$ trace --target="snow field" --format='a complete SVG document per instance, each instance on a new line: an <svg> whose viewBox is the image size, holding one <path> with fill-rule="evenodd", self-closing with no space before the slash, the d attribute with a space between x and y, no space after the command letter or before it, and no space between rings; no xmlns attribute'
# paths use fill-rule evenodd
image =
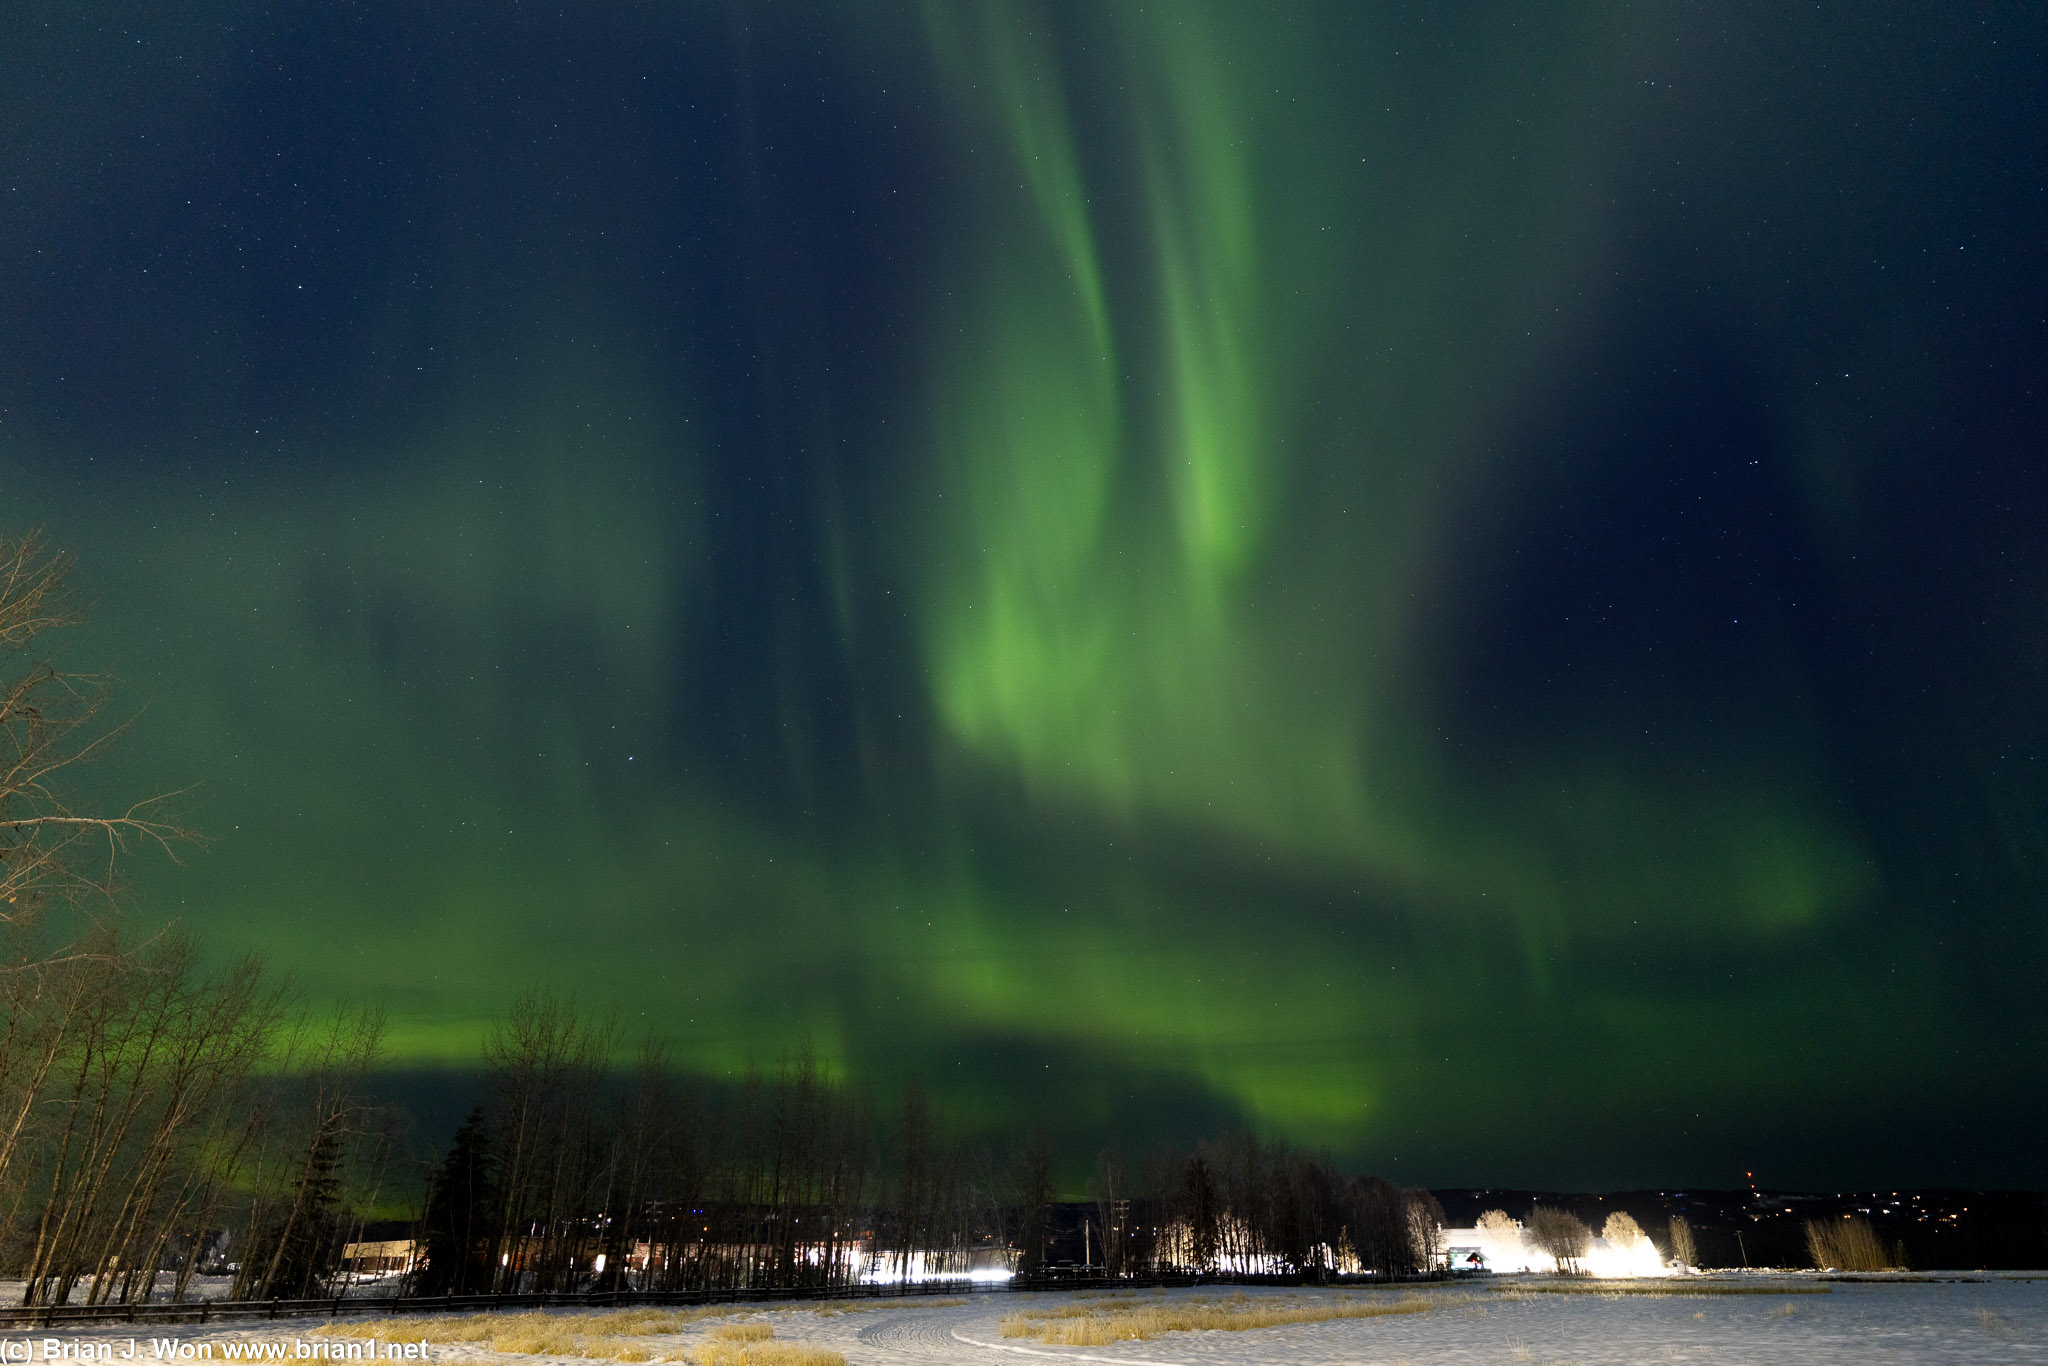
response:
<svg viewBox="0 0 2048 1366"><path fill-rule="evenodd" d="M320 1324L255 1323L197 1333L176 1327L101 1329L59 1334L67 1343L105 1343L119 1364L137 1333L134 1362L153 1362L151 1336L212 1344L211 1359L225 1360L224 1345L261 1342L417 1341L429 1333L428 1359L456 1366L588 1366L591 1361L697 1360L713 1366L826 1366L837 1356L853 1366L951 1362L1031 1366L1030 1359L1179 1366L1487 1366L1637 1366L1641 1363L1724 1363L1761 1366L1907 1366L1921 1363L2048 1364L2048 1276L1954 1274L1849 1284L1805 1276L1714 1277L1608 1286L1535 1277L1378 1292L1264 1289L1143 1292L1127 1297L995 1293L953 1301L903 1300L725 1308L709 1314L623 1317L598 1311L503 1316L501 1328L482 1334L451 1322L344 1319L323 1335ZM1003 1334L1003 1321L1027 1314L1044 1323L1092 1317L1107 1304L1157 1305L1159 1322L1214 1320L1201 1306L1248 1302L1270 1326L1166 1331L1147 1339L1069 1346ZM1427 1309L1368 1317L1313 1318L1315 1310L1369 1302L1376 1295L1426 1299ZM9 1331L4 1338L30 1342L33 1360L43 1360L41 1331Z"/></svg>

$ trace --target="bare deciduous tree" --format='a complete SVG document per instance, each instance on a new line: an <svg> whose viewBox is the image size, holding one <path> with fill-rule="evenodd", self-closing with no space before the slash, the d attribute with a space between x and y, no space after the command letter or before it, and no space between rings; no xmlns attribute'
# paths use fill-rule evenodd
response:
<svg viewBox="0 0 2048 1366"><path fill-rule="evenodd" d="M1423 1188L1415 1188L1405 1191L1409 1237L1419 1268L1431 1271L1444 1269L1447 1265L1448 1250L1444 1234L1445 1218L1442 1206L1431 1192Z"/></svg>
<svg viewBox="0 0 2048 1366"><path fill-rule="evenodd" d="M1056 1195L1050 1141L1044 1129L1034 1126L1017 1153L1014 1177L1020 1217L1017 1241L1019 1275L1030 1276L1041 1274L1045 1266L1050 1232L1048 1215ZM1205 1226L1211 1234L1205 1250L1208 1259L1213 1260L1214 1252L1213 1226Z"/></svg>
<svg viewBox="0 0 2048 1366"><path fill-rule="evenodd" d="M1401 1190L1380 1177L1362 1176L1354 1179L1347 1192L1347 1226L1350 1242L1361 1268L1382 1276L1408 1275L1417 1269L1409 1221L1410 1204Z"/></svg>
<svg viewBox="0 0 2048 1366"><path fill-rule="evenodd" d="M1528 1222L1529 1240L1539 1249L1552 1257L1558 1274L1577 1275L1581 1270L1581 1262L1590 1248L1592 1234L1586 1224L1568 1211L1551 1206L1537 1205L1532 1208Z"/></svg>
<svg viewBox="0 0 2048 1366"><path fill-rule="evenodd" d="M591 1234L570 1221L571 1212L587 1207L593 1186L601 1186L607 1174L603 1153L595 1141L596 1104L617 1038L615 1020L586 1020L575 1004L538 989L522 993L506 1016L486 1033L483 1053L495 1095L502 1208L497 1224L499 1290L557 1290L574 1283L580 1259L597 1253L583 1247Z"/></svg>
<svg viewBox="0 0 2048 1366"><path fill-rule="evenodd" d="M1100 1264L1108 1276L1124 1275L1129 1241L1129 1194L1122 1155L1113 1147L1105 1147L1099 1155L1092 1189L1095 1200L1095 1217L1100 1234Z"/></svg>
<svg viewBox="0 0 2048 1366"><path fill-rule="evenodd" d="M256 1180L258 1198L252 1203L247 1244L235 1291L238 1298L303 1297L322 1291L340 1260L347 1224L343 1214L352 1169L381 1154L375 1138L386 1126L383 1115L368 1100L366 1082L381 1055L385 1019L381 1007L342 1005L322 1028L302 1023L286 1046L285 1067L300 1093L282 1108L273 1143L278 1158ZM356 1172L374 1184L375 1172Z"/></svg>
<svg viewBox="0 0 2048 1366"><path fill-rule="evenodd" d="M0 1056L0 1114L7 1128L0 1146L0 1191L13 1240L8 1271L22 1279L27 1303L64 1304L82 1283L88 1304L147 1301L177 1242L194 1254L247 1143L249 1075L271 1045L279 997L253 959L203 977L190 939L175 931L157 936L137 952L122 945L115 922L103 918L73 954L0 979L11 1008ZM176 1268L175 1295L189 1283L192 1258Z"/></svg>
<svg viewBox="0 0 2048 1366"><path fill-rule="evenodd" d="M112 683L106 676L65 671L40 653L46 634L76 620L67 590L70 557L47 548L39 532L0 539L0 925L24 925L50 904L110 897L115 890L120 859L134 843L153 844L175 858L178 845L198 842L197 836L167 815L175 792L154 794L112 812L80 809L68 795L65 780L78 767L99 758L126 727L105 717Z"/></svg>

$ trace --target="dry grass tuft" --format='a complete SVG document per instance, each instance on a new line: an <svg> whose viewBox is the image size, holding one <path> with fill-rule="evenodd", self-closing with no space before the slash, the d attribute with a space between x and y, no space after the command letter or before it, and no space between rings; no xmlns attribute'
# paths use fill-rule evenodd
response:
<svg viewBox="0 0 2048 1366"><path fill-rule="evenodd" d="M336 1321L312 1328L310 1334L316 1336L424 1341L437 1344L489 1341L497 1326L514 1319L537 1317L533 1315L501 1315L478 1314L461 1316L409 1316Z"/></svg>
<svg viewBox="0 0 2048 1366"><path fill-rule="evenodd" d="M312 1331L317 1335L476 1344L500 1353L574 1357L630 1363L670 1362L696 1366L846 1366L843 1354L801 1343L773 1340L773 1327L755 1320L717 1325L708 1341L683 1350L656 1355L639 1339L680 1332L692 1324L752 1311L742 1306L709 1306L685 1310L634 1309L579 1316L539 1312L460 1316L414 1316L327 1324Z"/></svg>
<svg viewBox="0 0 2048 1366"><path fill-rule="evenodd" d="M724 1317L736 1312L745 1312L738 1306L705 1306L683 1310L647 1308L626 1309L575 1318L572 1322L579 1332L609 1336L643 1336L674 1333L686 1326L707 1319Z"/></svg>
<svg viewBox="0 0 2048 1366"><path fill-rule="evenodd" d="M1076 1304L1006 1316L1000 1323L1004 1338L1030 1338L1057 1346L1099 1346L1121 1341L1144 1340L1177 1331L1234 1331L1345 1319L1356 1319L1423 1312L1431 1307L1428 1301L1412 1295L1396 1300L1303 1301L1297 1298L1256 1300L1240 1294L1223 1300L1190 1299L1167 1303L1103 1302Z"/></svg>
<svg viewBox="0 0 2048 1366"><path fill-rule="evenodd" d="M423 1339L433 1344L477 1344L504 1354L570 1356L625 1362L646 1362L658 1359L646 1347L631 1339L680 1332L690 1324L742 1311L736 1306L714 1306L680 1310L634 1309L587 1315L563 1315L545 1311L457 1316L413 1316L330 1323L311 1330L314 1335L416 1341Z"/></svg>
<svg viewBox="0 0 2048 1366"><path fill-rule="evenodd" d="M767 1333L754 1336L724 1335L691 1350L684 1359L692 1366L846 1366L846 1358L840 1353L802 1343L770 1340Z"/></svg>
<svg viewBox="0 0 2048 1366"><path fill-rule="evenodd" d="M1902 1269L1904 1265L1903 1251L1887 1249L1868 1221L1859 1217L1846 1217L1841 1220L1807 1220L1803 1226L1809 1251L1817 1268L1848 1272L1877 1272Z"/></svg>
<svg viewBox="0 0 2048 1366"><path fill-rule="evenodd" d="M557 1324L536 1323L493 1335L490 1344L493 1350L508 1353L536 1355L583 1355L579 1338Z"/></svg>

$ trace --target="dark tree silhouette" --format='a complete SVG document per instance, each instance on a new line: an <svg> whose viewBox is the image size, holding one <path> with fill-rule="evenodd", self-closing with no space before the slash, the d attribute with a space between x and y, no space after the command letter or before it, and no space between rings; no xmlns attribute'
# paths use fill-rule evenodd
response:
<svg viewBox="0 0 2048 1366"><path fill-rule="evenodd" d="M500 1207L487 1122L482 1106L473 1109L455 1134L448 1152L433 1174L422 1225L424 1261L413 1279L416 1293L430 1295L487 1293L496 1274L490 1256L497 1243L496 1216Z"/></svg>

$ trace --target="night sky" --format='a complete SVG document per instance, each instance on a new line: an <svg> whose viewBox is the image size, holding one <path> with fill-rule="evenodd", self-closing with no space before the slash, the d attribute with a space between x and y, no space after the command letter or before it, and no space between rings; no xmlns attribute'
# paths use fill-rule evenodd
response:
<svg viewBox="0 0 2048 1366"><path fill-rule="evenodd" d="M72 548L92 620L63 642L64 663L118 674L139 721L92 791L184 786L209 852L132 866L137 914L186 918L219 953L259 947L315 1000L386 1001L394 1067L469 1066L485 1020L537 983L666 1036L689 1068L720 1077L800 1044L885 1097L915 1077L959 1128L996 1134L1041 1121L1070 1155L1247 1124L1407 1182L1518 1185L2048 1183L2048 470L2048 11L2029 5L906 4L191 4L13 6L0 21L0 527Z"/></svg>

